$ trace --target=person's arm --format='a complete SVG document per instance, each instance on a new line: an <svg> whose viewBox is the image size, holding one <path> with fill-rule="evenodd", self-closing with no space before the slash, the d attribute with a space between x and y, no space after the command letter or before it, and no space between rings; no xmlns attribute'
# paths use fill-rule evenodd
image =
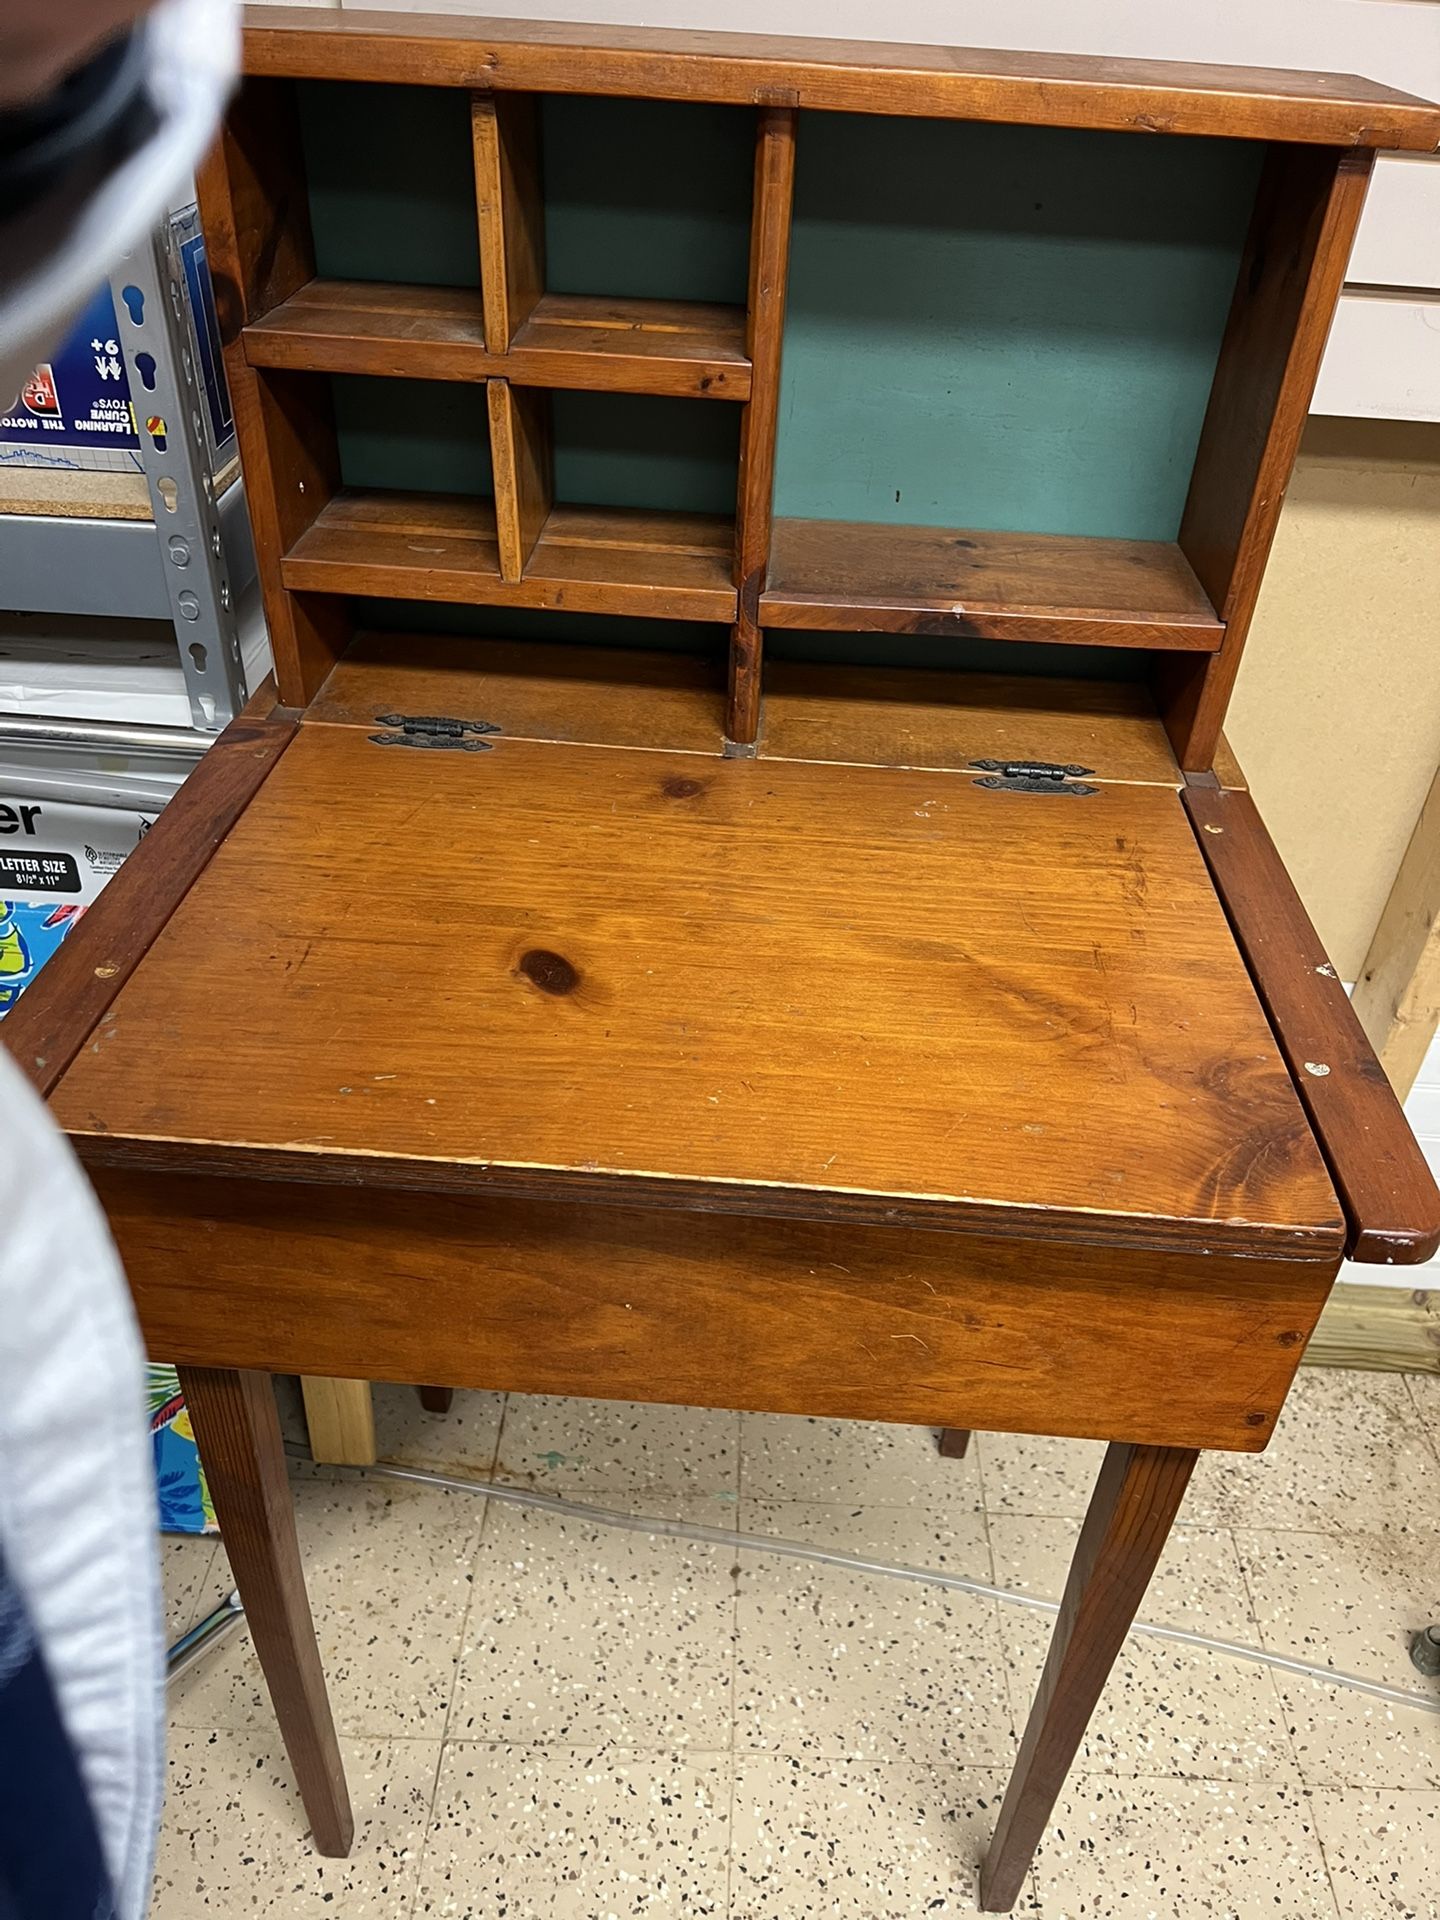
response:
<svg viewBox="0 0 1440 1920"><path fill-rule="evenodd" d="M238 62L238 10L233 0L60 0L0 0L0 411L4 411L33 366L57 347L71 321L124 254L140 243L182 193L214 131Z"/></svg>
<svg viewBox="0 0 1440 1920"><path fill-rule="evenodd" d="M118 1920L140 1920L146 1907L161 1788L163 1685L154 1480L144 1398L143 1354L126 1285L101 1212L74 1157L39 1099L0 1049L0 1559L16 1603L0 1621L0 1652L14 1661L32 1630L91 1809ZM133 0L0 0L0 413L35 363L57 348L71 319L124 256L164 218L214 134L239 56L234 0L163 0L151 10ZM29 1844L20 1797L7 1794L8 1832L0 1834L0 1864L13 1868ZM5 1873L0 1908L14 1909L16 1874ZM21 1911L62 1912L61 1902Z"/></svg>

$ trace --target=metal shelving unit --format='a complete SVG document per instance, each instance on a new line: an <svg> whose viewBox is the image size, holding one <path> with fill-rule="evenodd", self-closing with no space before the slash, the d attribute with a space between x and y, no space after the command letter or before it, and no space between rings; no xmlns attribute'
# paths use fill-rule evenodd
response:
<svg viewBox="0 0 1440 1920"><path fill-rule="evenodd" d="M124 258L110 278L117 326L129 370L150 518L131 518L102 513L0 512L0 601L5 611L167 620L174 628L193 729L190 751L197 756L244 703L255 667L241 640L256 571L229 419L214 420L205 384L206 362L218 367L219 352L208 304L199 294L204 248L194 202L176 208L151 239ZM34 734L0 713L0 749ZM89 744L125 746L109 722L95 722ZM63 474L56 483L83 481L84 475Z"/></svg>

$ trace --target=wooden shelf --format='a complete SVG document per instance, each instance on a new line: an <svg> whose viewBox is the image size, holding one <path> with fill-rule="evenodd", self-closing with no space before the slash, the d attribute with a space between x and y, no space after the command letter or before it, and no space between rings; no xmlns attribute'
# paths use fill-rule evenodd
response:
<svg viewBox="0 0 1440 1920"><path fill-rule="evenodd" d="M954 771L971 779L976 758L1027 759L1086 765L1098 781L1180 786L1184 782L1149 688L1144 682L1068 679L944 670L847 668L773 659L767 666L761 758Z"/></svg>
<svg viewBox="0 0 1440 1920"><path fill-rule="evenodd" d="M481 295L479 289L393 285L316 278L244 330L245 353L250 365L294 370L464 381L503 376L518 385L745 401L750 395L751 371L745 352L744 309L702 303L544 295L518 330L507 354L492 353L485 347Z"/></svg>
<svg viewBox="0 0 1440 1920"><path fill-rule="evenodd" d="M783 518L775 520L768 589L760 598L760 625L773 627L1216 651L1225 629L1176 544Z"/></svg>
<svg viewBox="0 0 1440 1920"><path fill-rule="evenodd" d="M745 351L745 316L743 308L706 303L546 294L515 334L508 359L509 379L521 384L743 401L751 396L751 366Z"/></svg>
<svg viewBox="0 0 1440 1920"><path fill-rule="evenodd" d="M504 737L721 755L724 743L725 657L719 634L713 651L699 654L567 644L386 632L359 634L304 714L305 724L354 726L373 731L377 714L391 712L480 715L494 724Z"/></svg>
<svg viewBox="0 0 1440 1920"><path fill-rule="evenodd" d="M347 489L330 501L281 562L282 583L293 591L683 619L734 621L737 595L731 577L733 527L725 517L629 509L558 506L551 510L521 581L505 582L500 575L493 505L476 497Z"/></svg>

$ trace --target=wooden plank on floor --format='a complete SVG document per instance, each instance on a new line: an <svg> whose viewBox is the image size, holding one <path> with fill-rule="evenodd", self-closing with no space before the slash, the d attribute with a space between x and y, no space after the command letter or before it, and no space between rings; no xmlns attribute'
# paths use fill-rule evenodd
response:
<svg viewBox="0 0 1440 1920"><path fill-rule="evenodd" d="M301 1381L312 1455L318 1464L358 1466L373 1464L376 1458L376 1448L371 1390L368 1381L304 1376Z"/></svg>
<svg viewBox="0 0 1440 1920"><path fill-rule="evenodd" d="M1440 1023L1440 776L1438 772L1416 825L1364 963L1352 998L1356 1012L1400 1100L1406 1099Z"/></svg>
<svg viewBox="0 0 1440 1920"><path fill-rule="evenodd" d="M1342 1283L1335 1287L1307 1347L1303 1363L1307 1365L1386 1371L1440 1373L1440 1290L1373 1287Z"/></svg>

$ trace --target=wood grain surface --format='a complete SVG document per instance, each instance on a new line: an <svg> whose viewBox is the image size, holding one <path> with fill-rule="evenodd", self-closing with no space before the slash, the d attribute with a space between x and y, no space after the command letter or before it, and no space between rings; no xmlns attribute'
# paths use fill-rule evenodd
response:
<svg viewBox="0 0 1440 1920"><path fill-rule="evenodd" d="M746 349L744 309L715 303L546 294L510 343L509 377L518 384L740 401L751 395L751 371Z"/></svg>
<svg viewBox="0 0 1440 1920"><path fill-rule="evenodd" d="M1012 1239L671 1212L93 1169L127 1269L151 1352L360 1378L390 1376L449 1385L723 1407L1254 1450L1265 1445L1338 1262L1238 1259L1203 1253L1145 1255Z"/></svg>
<svg viewBox="0 0 1440 1920"><path fill-rule="evenodd" d="M1440 775L1437 771L1420 812L1360 970L1353 997L1354 1009L1398 1097L1403 1101L1416 1080L1440 1024Z"/></svg>
<svg viewBox="0 0 1440 1920"><path fill-rule="evenodd" d="M1198 1458L1194 1450L1111 1445L1107 1450L1071 1566L1046 1661L989 1851L981 1867L978 1904L983 1911L1010 1911L1019 1896L1062 1785L1160 1557Z"/></svg>
<svg viewBox="0 0 1440 1920"><path fill-rule="evenodd" d="M171 916L295 736L296 715L275 708L275 682L267 680L189 775L131 858L121 867L46 965L42 975L0 1025L0 1039L37 1091L48 1097Z"/></svg>
<svg viewBox="0 0 1440 1920"><path fill-rule="evenodd" d="M515 330L529 318L545 287L545 230L541 182L538 102L531 97L478 93L471 102L471 114L481 287L486 345L494 354L507 354Z"/></svg>
<svg viewBox="0 0 1440 1920"><path fill-rule="evenodd" d="M751 390L742 309L717 304L545 294L515 332L507 353L493 353L485 346L481 295L474 288L424 287L314 279L246 328L243 348L251 366L460 381L503 375L517 385L744 401Z"/></svg>
<svg viewBox="0 0 1440 1920"><path fill-rule="evenodd" d="M420 634L360 634L305 714L305 722L354 726L373 731L381 713L442 714L491 721L507 736L572 743L651 748L720 755L724 741L724 675L720 656L575 645L454 638Z"/></svg>
<svg viewBox="0 0 1440 1920"><path fill-rule="evenodd" d="M732 525L720 516L623 508L555 507L548 517L521 581L501 579L493 503L479 497L346 489L330 503L281 561L281 579L293 590L676 619L733 621L737 597L731 577Z"/></svg>
<svg viewBox="0 0 1440 1920"><path fill-rule="evenodd" d="M1182 798L1325 1158L1347 1218L1347 1257L1359 1262L1404 1266L1424 1262L1440 1250L1440 1192L1392 1088L1248 793L1190 784Z"/></svg>
<svg viewBox="0 0 1440 1920"><path fill-rule="evenodd" d="M295 294L315 273L300 131L292 87L264 81L247 83L230 104L219 138L197 171L197 188L246 493L262 600L280 696L288 705L304 706L351 636L345 609L338 603L299 598L285 591L279 576L280 558L312 521L338 486L339 458L329 386L282 370L257 371L246 359L242 331L249 322Z"/></svg>
<svg viewBox="0 0 1440 1920"><path fill-rule="evenodd" d="M765 718L760 757L925 768L965 770L975 758L1025 759L1087 766L1098 780L1140 781L1178 788L1182 778L1149 691L1142 683L1060 679L984 673L848 667L773 660L767 668Z"/></svg>
<svg viewBox="0 0 1440 1920"><path fill-rule="evenodd" d="M757 36L693 30L358 12L317 18L304 8L263 6L247 10L244 64L250 74L703 100L1112 129L1150 135L1167 132L1433 151L1440 143L1440 107L1362 78L1287 70L872 42Z"/></svg>
<svg viewBox="0 0 1440 1920"><path fill-rule="evenodd" d="M354 728L306 727L56 1093L61 1122L110 1153L267 1151L327 1168L359 1155L369 1177L413 1181L417 1167L461 1185L735 1207L1077 1234L1099 1241L1322 1257L1339 1242L1340 1216L1323 1167L1174 792L1108 785L1088 797L985 792L967 776L551 746L501 738L484 754L383 749ZM225 1007L224 1054L198 1040Z"/></svg>
<svg viewBox="0 0 1440 1920"><path fill-rule="evenodd" d="M495 379L486 383L498 559L503 580L517 584L523 577L553 506L553 443L548 396L542 392L513 387L507 380Z"/></svg>
<svg viewBox="0 0 1440 1920"><path fill-rule="evenodd" d="M1178 547L1167 543L781 518L774 523L768 584L760 600L761 626L1183 649L1214 651L1224 628Z"/></svg>
<svg viewBox="0 0 1440 1920"><path fill-rule="evenodd" d="M301 1382L306 1426L312 1459L318 1464L356 1466L372 1465L377 1457L373 1397L369 1380L345 1380L320 1376L303 1376Z"/></svg>
<svg viewBox="0 0 1440 1920"><path fill-rule="evenodd" d="M766 582L770 551L782 352L796 157L797 116L790 108L766 107L757 118L746 342L752 368L752 393L741 420L736 517L735 578L739 594L737 617L731 640L728 736L739 744L753 744L758 732L763 665L763 637L759 617L759 596Z"/></svg>

